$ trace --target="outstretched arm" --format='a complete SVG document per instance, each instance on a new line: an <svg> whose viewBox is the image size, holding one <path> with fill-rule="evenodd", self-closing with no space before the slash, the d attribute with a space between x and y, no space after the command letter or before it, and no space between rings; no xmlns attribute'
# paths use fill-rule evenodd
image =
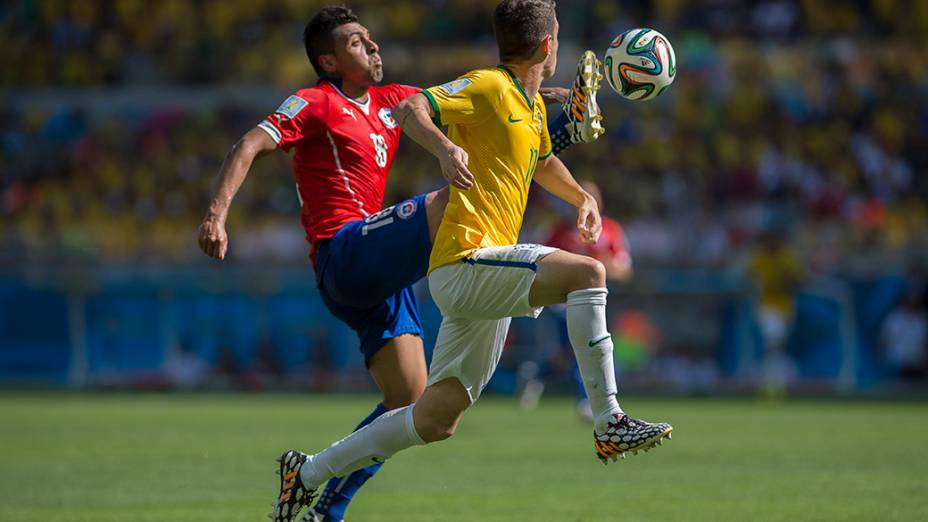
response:
<svg viewBox="0 0 928 522"><path fill-rule="evenodd" d="M578 217L577 226L581 239L586 243L591 244L597 241L602 230L602 224L598 206L594 198L581 187L574 179L564 164L556 156L552 155L539 163L534 175L533 179L548 192L573 205L578 209Z"/></svg>
<svg viewBox="0 0 928 522"><path fill-rule="evenodd" d="M416 94L405 99L393 108L393 114L403 131L424 148L439 159L443 175L449 183L461 189L469 189L473 184L473 175L467 168L468 158L466 151L449 140L433 122L434 113L432 108L425 96L421 94Z"/></svg>
<svg viewBox="0 0 928 522"><path fill-rule="evenodd" d="M228 238L224 227L232 200L244 181L255 159L277 148L277 145L267 132L259 128L254 128L243 136L232 148L226 157L220 169L217 187L207 212L199 228L198 240L200 248L209 256L220 260L224 259L228 246Z"/></svg>

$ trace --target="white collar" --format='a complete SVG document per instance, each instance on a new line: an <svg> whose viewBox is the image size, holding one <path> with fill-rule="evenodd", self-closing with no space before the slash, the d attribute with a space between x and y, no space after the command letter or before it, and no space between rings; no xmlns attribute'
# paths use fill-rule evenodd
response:
<svg viewBox="0 0 928 522"><path fill-rule="evenodd" d="M329 82L329 83L342 97L358 106L364 113L365 115L369 115L369 108L371 97L368 91L368 96L366 101L362 103L355 99L348 96L340 90L340 88L333 83Z"/></svg>

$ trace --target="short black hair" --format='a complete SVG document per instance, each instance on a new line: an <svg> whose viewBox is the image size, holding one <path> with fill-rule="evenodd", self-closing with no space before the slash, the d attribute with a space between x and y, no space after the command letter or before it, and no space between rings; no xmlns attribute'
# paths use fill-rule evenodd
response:
<svg viewBox="0 0 928 522"><path fill-rule="evenodd" d="M360 21L349 7L342 5L324 7L307 23L303 35L304 44L307 56L317 75L322 76L325 72L317 61L320 55L334 53L334 41L333 32L338 26Z"/></svg>
<svg viewBox="0 0 928 522"><path fill-rule="evenodd" d="M501 61L522 60L530 58L538 48L546 36L553 34L556 17L554 0L503 0L496 8L494 12L493 23Z"/></svg>

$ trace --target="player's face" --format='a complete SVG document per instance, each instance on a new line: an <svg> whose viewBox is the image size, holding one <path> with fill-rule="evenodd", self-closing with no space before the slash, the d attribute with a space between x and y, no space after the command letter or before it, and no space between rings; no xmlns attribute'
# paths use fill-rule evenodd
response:
<svg viewBox="0 0 928 522"><path fill-rule="evenodd" d="M557 20L555 19L554 27L552 32L550 44L550 52L544 64L543 75L543 79L549 79L554 75L557 63L557 55L559 43L558 38L559 24Z"/></svg>
<svg viewBox="0 0 928 522"><path fill-rule="evenodd" d="M373 41L368 30L359 23L350 23L337 27L334 32L335 42L336 74L344 80L354 84L366 86L373 85L381 81L383 77L383 70L382 61L377 43Z"/></svg>

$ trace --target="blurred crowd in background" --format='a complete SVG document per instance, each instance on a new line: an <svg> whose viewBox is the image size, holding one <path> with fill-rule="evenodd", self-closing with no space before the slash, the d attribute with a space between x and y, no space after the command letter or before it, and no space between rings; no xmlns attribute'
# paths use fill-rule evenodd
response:
<svg viewBox="0 0 928 522"><path fill-rule="evenodd" d="M928 2L913 0L835 1L803 0L663 0L641 1L589 0L560 2L561 42L558 74L551 84L569 85L575 59L585 47L601 53L615 35L632 26L650 26L670 37L679 63L676 83L655 102L629 103L604 87L599 96L608 131L596 144L573 147L561 157L579 179L598 182L605 196L605 213L622 222L637 268L737 270L755 282L761 331L779 344L792 317L792 295L799 286L819 277L900 275L907 281L893 324L884 328L887 339L902 330L909 364L924 374L928 248ZM304 23L322 3L301 1L143 0L14 0L0 5L0 86L7 94L0 99L0 262L16 265L58 259L96 263L206 264L196 248L195 234L222 159L231 145L291 92L316 82L300 42ZM429 87L496 60L490 21L494 0L352 1L382 49L387 80ZM303 263L308 249L297 221L298 205L287 156L278 153L259 161L234 205L229 222L231 262L268 261ZM388 185L387 204L439 185L438 163L408 140L401 148ZM565 215L565 209L538 193L531 200L523 240L539 240Z"/></svg>

